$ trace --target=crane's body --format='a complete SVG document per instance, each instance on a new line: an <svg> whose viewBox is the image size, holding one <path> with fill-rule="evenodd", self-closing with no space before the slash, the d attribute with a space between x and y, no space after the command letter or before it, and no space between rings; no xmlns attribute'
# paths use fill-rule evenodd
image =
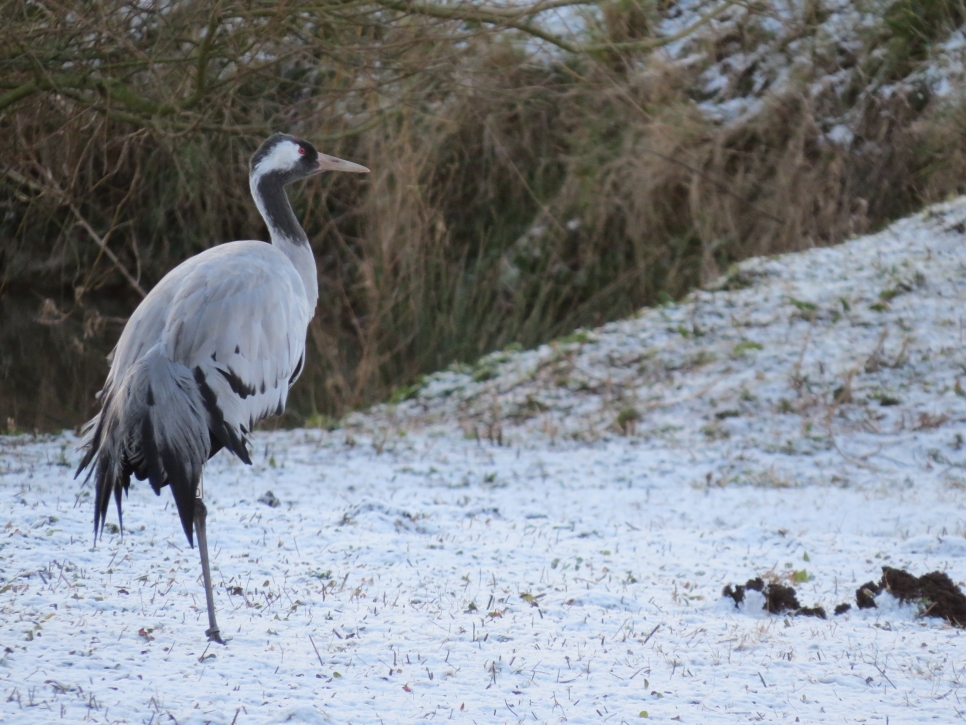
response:
<svg viewBox="0 0 966 725"><path fill-rule="evenodd" d="M270 230L272 244L256 241L229 242L209 249L175 267L151 290L127 322L113 354L110 371L101 394L101 411L90 423L84 445L87 450L77 473L91 465L95 483L95 539L103 525L112 494L121 520L121 494L128 489L132 473L138 480L148 479L156 494L170 485L188 542L193 545L193 530L197 532L208 605L210 639L222 642L215 618L206 541L206 510L200 486L205 461L224 447L250 465L249 447L252 428L261 419L284 412L288 391L303 370L307 327L314 313L318 295L315 260L305 234L295 217L284 191L284 184L330 169L365 173L367 168L317 153L311 145L280 133L269 138L252 158L250 180L253 197Z"/></svg>

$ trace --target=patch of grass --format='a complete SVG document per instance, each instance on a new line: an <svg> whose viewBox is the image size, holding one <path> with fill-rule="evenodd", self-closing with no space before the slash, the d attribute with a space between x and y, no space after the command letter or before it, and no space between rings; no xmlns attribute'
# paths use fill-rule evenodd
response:
<svg viewBox="0 0 966 725"><path fill-rule="evenodd" d="M810 302L799 300L795 298L790 298L789 300L791 304L801 311L809 312L813 312L818 309L816 304Z"/></svg>
<svg viewBox="0 0 966 725"><path fill-rule="evenodd" d="M582 329L578 329L571 333L562 337L558 338L555 342L560 345L577 344L585 344L591 341L591 337L587 331Z"/></svg>
<svg viewBox="0 0 966 725"><path fill-rule="evenodd" d="M529 419L549 410L549 407L538 399L532 394L528 394L524 402L518 405L507 417L512 420L520 421Z"/></svg>
<svg viewBox="0 0 966 725"><path fill-rule="evenodd" d="M789 580L796 583L805 583L810 581L811 577L806 570L802 569L803 570L795 570L791 571L788 575Z"/></svg>
<svg viewBox="0 0 966 725"><path fill-rule="evenodd" d="M448 371L459 374L472 375L474 367L466 362L455 362L450 364L447 368Z"/></svg>
<svg viewBox="0 0 966 725"><path fill-rule="evenodd" d="M893 287L883 290L878 294L881 301L888 302L901 295L912 291L912 286L901 282Z"/></svg>
<svg viewBox="0 0 966 725"><path fill-rule="evenodd" d="M317 428L331 432L341 427L341 419L327 415L317 413L306 418L305 426L311 428Z"/></svg>
<svg viewBox="0 0 966 725"><path fill-rule="evenodd" d="M772 469L762 471L749 475L749 481L754 487L761 488L781 489L792 488L793 484L786 478L778 474Z"/></svg>
<svg viewBox="0 0 966 725"><path fill-rule="evenodd" d="M481 363L473 370L472 379L475 382L485 382L497 376L496 367L488 363Z"/></svg>
<svg viewBox="0 0 966 725"><path fill-rule="evenodd" d="M750 270L744 269L738 264L734 262L729 268L725 275L714 283L708 286L708 289L715 291L733 291L745 289L752 287L758 279L762 276L761 273Z"/></svg>
<svg viewBox="0 0 966 725"><path fill-rule="evenodd" d="M883 15L883 29L881 35L886 51L879 61L880 65L877 69L884 81L897 80L911 71L915 64L925 59L932 44L944 39L966 19L966 8L961 0L894 0L886 9ZM928 95L921 103L928 102Z"/></svg>
<svg viewBox="0 0 966 725"><path fill-rule="evenodd" d="M687 363L687 367L694 368L699 368L709 364L715 362L717 358L713 352L706 350L700 350L688 359Z"/></svg>
<svg viewBox="0 0 966 725"><path fill-rule="evenodd" d="M628 406L621 409L618 414L615 422L618 427L625 436L633 434L637 423L640 419L641 415L637 409L632 406Z"/></svg>
<svg viewBox="0 0 966 725"><path fill-rule="evenodd" d="M528 592L520 593L520 598L527 603L532 607L539 607L539 600L545 596L545 593L534 595Z"/></svg>
<svg viewBox="0 0 966 725"><path fill-rule="evenodd" d="M927 412L920 412L918 418L918 423L913 430L927 430L939 428L949 420L949 414L939 414L935 415Z"/></svg>
<svg viewBox="0 0 966 725"><path fill-rule="evenodd" d="M725 440L730 438L730 432L723 427L718 420L715 420L710 423L702 427L701 431L708 440L711 441Z"/></svg>
<svg viewBox="0 0 966 725"><path fill-rule="evenodd" d="M394 388L390 396L389 402L392 404L398 404L402 402L416 398L423 387L425 383L423 376L419 376L415 381L407 385L400 385Z"/></svg>
<svg viewBox="0 0 966 725"><path fill-rule="evenodd" d="M736 359L742 357L746 352L763 350L763 345L750 341L742 341L735 345L732 351L732 358Z"/></svg>

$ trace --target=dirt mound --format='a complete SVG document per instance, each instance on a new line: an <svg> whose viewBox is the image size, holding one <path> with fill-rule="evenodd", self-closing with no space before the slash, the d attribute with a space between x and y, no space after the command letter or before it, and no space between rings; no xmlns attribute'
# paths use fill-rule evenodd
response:
<svg viewBox="0 0 966 725"><path fill-rule="evenodd" d="M744 599L745 593L749 589L761 592L765 599L764 609L772 614L790 613L794 615L819 617L825 619L826 613L823 607L802 607L798 601L795 590L791 587L776 582L766 583L760 576L747 581L744 585L727 585L723 591L723 595L731 597L735 602L736 609Z"/></svg>
<svg viewBox="0 0 966 725"><path fill-rule="evenodd" d="M868 581L856 590L855 602L859 609L876 608L875 598L885 590L903 603L915 603L919 609L918 616L942 618L956 627L966 627L966 596L944 572L934 571L918 577L904 570L884 566L880 582ZM801 607L794 588L776 582L766 583L760 576L747 581L744 585L727 585L723 591L723 596L731 597L735 602L736 609L744 599L746 591L754 590L762 593L765 599L764 609L772 614L787 614L827 618L824 607ZM836 606L834 610L835 615L840 615L851 610L852 604L843 603Z"/></svg>
<svg viewBox="0 0 966 725"><path fill-rule="evenodd" d="M856 590L856 603L859 608L876 608L875 597L883 591L887 591L904 603L915 603L920 609L920 616L940 617L957 627L966 627L966 596L951 580L946 573L936 571L917 577L903 570L885 566L880 582L867 582Z"/></svg>

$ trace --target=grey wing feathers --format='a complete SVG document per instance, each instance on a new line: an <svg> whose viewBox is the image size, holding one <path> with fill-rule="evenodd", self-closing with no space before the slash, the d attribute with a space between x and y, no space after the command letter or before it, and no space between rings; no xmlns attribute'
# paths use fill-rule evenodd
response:
<svg viewBox="0 0 966 725"><path fill-rule="evenodd" d="M98 458L92 470L96 486L95 536L103 523L112 492L121 518L121 489L127 489L132 472L140 481L147 477L157 494L164 485L171 485L188 541L192 543L194 502L203 464L223 446L250 465L249 436L255 422L284 410L289 386L302 369L306 328L311 315L300 277L287 258L271 246L260 242L236 242L211 249L178 266L156 286L131 317L120 338L103 392L101 413L91 421L85 443L87 450L77 474Z"/></svg>
<svg viewBox="0 0 966 725"><path fill-rule="evenodd" d="M218 440L244 460L248 457L237 449L231 435L236 432L244 442L256 421L283 412L292 375L301 365L309 316L301 281L286 258L286 266L291 274L281 274L277 268L248 264L230 277L214 278L207 274L198 274L172 302L170 319L161 336L167 356L188 366L200 383L203 378L228 429Z"/></svg>

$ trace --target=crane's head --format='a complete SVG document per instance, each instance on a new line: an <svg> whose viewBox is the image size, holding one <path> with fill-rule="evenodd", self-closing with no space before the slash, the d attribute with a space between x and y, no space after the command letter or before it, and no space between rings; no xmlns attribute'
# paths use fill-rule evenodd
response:
<svg viewBox="0 0 966 725"><path fill-rule="evenodd" d="M368 173L369 169L364 166L320 153L309 143L286 134L276 133L269 137L250 159L250 174L252 178L270 175L275 176L283 185L318 174L327 170L360 173Z"/></svg>

